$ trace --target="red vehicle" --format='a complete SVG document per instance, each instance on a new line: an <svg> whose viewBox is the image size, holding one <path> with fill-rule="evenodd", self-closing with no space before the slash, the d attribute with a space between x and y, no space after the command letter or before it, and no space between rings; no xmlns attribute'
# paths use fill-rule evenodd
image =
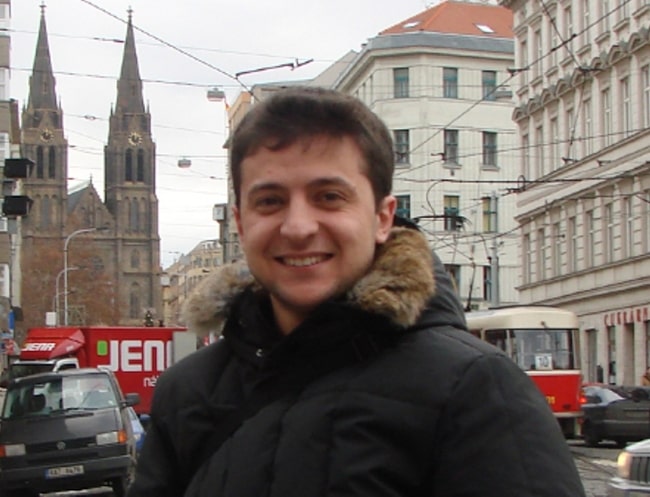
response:
<svg viewBox="0 0 650 497"><path fill-rule="evenodd" d="M582 415L580 399L582 378L579 357L579 331L578 318L573 312L554 307L542 306L514 306L466 313L468 328L471 333L501 349L529 375L545 396L565 435L570 438L579 434L580 429L579 421Z"/></svg>
<svg viewBox="0 0 650 497"><path fill-rule="evenodd" d="M105 367L113 371L124 393L139 393L141 402L134 408L138 414L144 414L149 412L154 387L161 372L196 349L196 338L194 334L181 327L96 327L54 327L30 329L20 351L19 360L10 365L9 377L14 378L47 371L84 367Z"/></svg>

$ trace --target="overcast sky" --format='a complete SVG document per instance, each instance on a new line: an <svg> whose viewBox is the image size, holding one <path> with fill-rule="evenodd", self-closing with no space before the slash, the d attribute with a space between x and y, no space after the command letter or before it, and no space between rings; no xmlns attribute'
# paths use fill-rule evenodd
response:
<svg viewBox="0 0 650 497"><path fill-rule="evenodd" d="M69 143L69 187L75 187L91 179L103 198L103 148L108 136L108 117L116 96L116 82L120 70L128 7L133 9L136 43L145 101L149 104L157 153L157 194L159 201L159 231L161 238L161 264L166 268L182 253L188 253L199 241L218 237L217 225L212 219L212 205L226 201L225 151L221 148L227 134L225 104L206 100L209 87L220 86L232 103L242 88L229 75L244 71L298 61L314 60L293 71L286 68L266 71L240 77L244 84L312 78L349 50L359 50L364 42L382 30L424 10L437 2L426 0L176 0L47 0L45 10L57 95L63 107L65 132ZM42 0L12 0L10 97L19 100L21 107L27 100L29 74L33 64ZM189 158L193 165L186 170L177 167L180 158Z"/></svg>

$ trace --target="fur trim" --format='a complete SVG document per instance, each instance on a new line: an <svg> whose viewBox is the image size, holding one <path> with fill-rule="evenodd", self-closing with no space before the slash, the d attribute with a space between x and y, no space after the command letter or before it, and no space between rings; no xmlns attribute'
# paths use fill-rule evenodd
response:
<svg viewBox="0 0 650 497"><path fill-rule="evenodd" d="M387 241L378 247L375 260L369 272L357 282L347 295L348 300L362 309L383 315L402 327L407 327L415 323L435 290L432 254L427 242L420 232L412 229L393 227ZM188 327L200 335L205 335L211 332L219 333L226 317L231 303L246 287L257 284L244 261L239 261L219 268L199 285L188 299L183 309L184 320Z"/></svg>

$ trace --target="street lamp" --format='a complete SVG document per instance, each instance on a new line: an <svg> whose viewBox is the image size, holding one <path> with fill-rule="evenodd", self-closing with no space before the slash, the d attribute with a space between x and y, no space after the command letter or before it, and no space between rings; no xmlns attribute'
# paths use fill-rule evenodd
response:
<svg viewBox="0 0 650 497"><path fill-rule="evenodd" d="M55 310L56 314L56 322L57 326L60 325L60 301L59 296L62 292L59 291L59 285L60 277L66 272L80 269L79 267L73 266L73 267L62 269L57 275L55 285L55 294L53 306Z"/></svg>
<svg viewBox="0 0 650 497"><path fill-rule="evenodd" d="M68 326L69 317L68 314L68 245L71 239L76 236L82 234L97 231L103 231L107 229L106 227L95 227L91 228L84 228L76 230L66 237L64 244L64 266L63 270L64 282L64 325Z"/></svg>

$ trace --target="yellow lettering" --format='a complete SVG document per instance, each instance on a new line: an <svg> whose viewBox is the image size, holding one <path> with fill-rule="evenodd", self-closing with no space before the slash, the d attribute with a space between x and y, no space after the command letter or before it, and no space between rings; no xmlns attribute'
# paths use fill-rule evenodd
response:
<svg viewBox="0 0 650 497"><path fill-rule="evenodd" d="M556 401L555 398L555 396L546 396L546 399L549 404L550 405L554 405Z"/></svg>

